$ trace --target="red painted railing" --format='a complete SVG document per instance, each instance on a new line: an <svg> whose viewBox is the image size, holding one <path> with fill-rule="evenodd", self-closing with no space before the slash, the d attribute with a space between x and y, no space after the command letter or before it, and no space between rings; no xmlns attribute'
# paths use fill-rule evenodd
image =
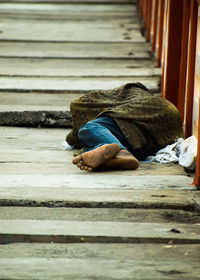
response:
<svg viewBox="0 0 200 280"><path fill-rule="evenodd" d="M193 113L194 95L199 104L198 105L200 108L200 74L195 73L195 66L198 62L198 66L200 70L200 63L197 57L197 52L200 53L200 47L198 48L197 42L197 37L200 38L200 18L198 22L198 10L200 12L200 0L138 0L141 14L143 21L147 39L152 43L152 50L155 54L157 67L162 67L162 82L161 93L163 97L171 101L179 109L184 126L184 130L186 138L193 134L198 138L198 149L196 169L195 183L199 189L200 187L200 109L197 110L197 103ZM196 111L199 111L198 116L196 115ZM198 44L200 44L200 40L199 38Z"/></svg>

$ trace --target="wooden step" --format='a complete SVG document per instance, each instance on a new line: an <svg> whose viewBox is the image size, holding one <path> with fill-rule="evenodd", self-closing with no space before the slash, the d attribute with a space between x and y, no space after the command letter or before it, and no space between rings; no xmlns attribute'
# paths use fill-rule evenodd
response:
<svg viewBox="0 0 200 280"><path fill-rule="evenodd" d="M172 261L176 262L178 260L182 262L188 263L189 259L191 260L189 263L191 265L195 262L199 262L199 253L200 245L196 244L189 244L191 245L183 244L174 245L172 244L167 245L159 244L129 244L123 243L119 244L106 244L100 243L92 244L88 243L62 244L56 243L58 244L34 243L30 244L24 243L16 243L12 244L8 244L0 245L0 256L1 260L4 258L13 258L13 256L21 258L25 257L54 258L89 258L94 257L92 258L111 260L117 260L121 259L126 260L143 261L154 258L156 263L160 261L164 261L167 262Z"/></svg>
<svg viewBox="0 0 200 280"><path fill-rule="evenodd" d="M149 259L142 261L127 259L128 260L97 259L90 256L89 258L39 258L5 258L1 259L0 268L0 277L3 279L31 280L37 277L37 280L50 279L48 280L61 279L77 279L84 280L86 279L91 280L95 279L104 280L110 279L117 280L132 280L134 274L134 280L142 280L140 279L151 280L153 279L158 280L162 279L173 280L177 280L181 279L185 280L192 279L197 280L200 272L198 262L181 262L179 259L166 261L160 261L154 262L153 260Z"/></svg>
<svg viewBox="0 0 200 280"><path fill-rule="evenodd" d="M59 279L65 279L70 272L69 279L73 273L73 268L65 265L70 261L74 262L76 279L78 272L83 265L79 279L87 275L87 279L94 279L98 274L99 279L132 279L133 274L135 279L143 279L145 270L145 279L180 279L180 274L182 279L198 279L199 271L199 255L200 245L196 244L146 244L129 244L123 243L119 244L89 243L81 243L65 244L53 243L49 244L41 243L15 243L6 245L0 245L0 253L1 277L4 278L16 279L16 274L21 279L33 279L29 267L31 267L31 260L40 260L40 269L42 263L42 270L38 271L38 266L34 263L37 273L37 279L44 279L43 275L48 275L48 279L54 279L58 277L58 273L63 273ZM96 270L89 272L89 265L95 262L98 262L100 268L104 267L101 273ZM114 260L118 261L113 269L111 269L111 264ZM23 265L25 261L24 258L26 258L26 265ZM102 263L103 259L107 263ZM152 261L152 265L150 265L149 261ZM47 259L51 260L48 264ZM128 265L132 261L132 265ZM55 277L53 273L57 273ZM76 259L77 262L75 266Z"/></svg>
<svg viewBox="0 0 200 280"><path fill-rule="evenodd" d="M123 23L120 23L116 20L113 22L106 22L105 20L99 23L91 24L90 20L83 23L83 22L72 21L66 22L55 22L51 21L45 22L35 21L22 21L24 20L16 21L14 20L10 21L6 20L2 20L0 27L1 32L0 35L0 40L7 41L26 41L59 42L101 42L99 43L108 42L126 42L128 41L134 43L144 43L145 39L142 35L140 29L135 29L132 23L122 27L119 26Z"/></svg>
<svg viewBox="0 0 200 280"><path fill-rule="evenodd" d="M140 82L142 83L153 92L160 92L160 77L98 77L100 78L94 77L26 77L20 76L18 77L0 77L0 91L4 91L32 92L63 93L85 93L89 90L105 90L110 89L124 85L125 83Z"/></svg>
<svg viewBox="0 0 200 280"><path fill-rule="evenodd" d="M41 186L33 187L29 186L23 187L2 186L0 189L1 191L0 206L14 206L61 207L74 207L105 208L129 208L160 209L176 209L193 211L198 210L199 202L198 194L192 192L192 190L166 189L158 188L146 190L146 183L143 184L142 178L140 178L140 188L134 189L134 183L133 188L126 189L121 187L115 188L109 188L108 184L103 188L95 188L95 185L89 188L83 187L85 188L72 187L74 188L54 186L49 187ZM113 180L120 179L114 173L112 179ZM48 179L52 179L53 177L49 176Z"/></svg>
<svg viewBox="0 0 200 280"><path fill-rule="evenodd" d="M148 223L110 222L89 222L71 221L23 220L0 220L0 243L2 244L14 242L46 242L48 243L53 242L57 243L86 242L97 243L102 242L111 243L115 242L120 243L135 243L139 242L144 243L162 243L195 244L200 244L200 224L175 224L171 223L167 224L157 223Z"/></svg>
<svg viewBox="0 0 200 280"><path fill-rule="evenodd" d="M200 223L200 217L199 213L195 213L190 211L166 209L138 209L100 208L65 208L61 207L57 208L41 207L8 207L4 206L0 208L0 219L27 220L31 219L38 220L47 220L88 221L102 221L125 222L150 223L154 222L159 223Z"/></svg>
<svg viewBox="0 0 200 280"><path fill-rule="evenodd" d="M98 20L103 20L109 22L118 19L119 27L124 24L121 20L127 22L128 19L130 23L137 23L141 22L141 18L139 17L137 13L129 12L122 12L118 11L112 12L89 12L91 13L83 12L78 12L61 11L63 10L57 11L53 11L52 9L51 13L47 13L44 11L37 11L32 10L30 11L8 10L0 10L0 12L1 20L8 21L9 19L11 20L15 20L15 22L22 20L26 22L28 22L32 20L33 23L39 20L42 24L46 21L59 22L66 22L70 21L75 22L73 21L82 22L86 21L92 23L93 23Z"/></svg>
<svg viewBox="0 0 200 280"><path fill-rule="evenodd" d="M115 175L116 181L113 181L113 174L107 175L101 181L101 174L97 174L92 178L90 179L91 175L88 173L84 174L83 172L80 174L74 174L58 175L54 174L50 175L45 175L41 174L35 175L10 175L9 177L6 175L0 175L1 182L0 183L0 187L3 188L16 187L19 185L22 187L28 187L32 188L37 187L56 187L77 188L81 185L83 189L91 188L95 185L95 188L106 188L111 189L115 188L119 189L123 188L124 190L129 189L135 190L136 189L145 188L149 190L152 189L160 189L164 190L169 188L191 190L195 188L191 186L192 182L192 178L188 177L185 175L171 175L167 179L165 175L151 175L143 176L133 175L134 173L132 171L132 175L127 175L124 177L119 175ZM55 163L64 161L65 157L67 165L67 158L63 151L58 152L52 151L48 157L49 151L31 151L31 153L26 150L21 150L21 159L20 157L20 153L16 151L12 151L12 156L11 154L7 155L4 151L2 154L1 160L7 163L15 161L23 163L24 162L28 163L35 162L37 159L41 163L53 162L53 158L55 158Z"/></svg>
<svg viewBox="0 0 200 280"><path fill-rule="evenodd" d="M51 93L41 93L43 92L33 93L29 92L22 93L13 91L11 92L0 92L0 113L3 119L1 112L8 112L12 113L21 112L27 112L31 113L32 112L45 111L49 112L51 111L64 112L68 112L68 117L71 115L69 114L70 108L70 103L75 99L81 96L80 94L67 94L59 93L61 94ZM1 125L3 120L2 118L0 121Z"/></svg>
<svg viewBox="0 0 200 280"><path fill-rule="evenodd" d="M51 77L108 77L120 77L118 78L126 77L141 78L143 79L156 76L160 77L161 72L161 68L155 69L151 67L152 61L148 56L146 62L145 58L140 59L136 60L122 59L81 59L66 59L58 58L54 59L32 58L0 58L1 69L0 70L0 76L20 76L27 77L25 76ZM143 65L148 65L148 68L142 68Z"/></svg>
<svg viewBox="0 0 200 280"><path fill-rule="evenodd" d="M0 41L0 57L31 58L51 58L74 59L72 58L81 59L86 58L101 59L105 58L110 59L127 59L131 60L136 59L145 59L150 58L150 47L148 43L132 43L128 42L118 43L77 43L61 43L53 42L55 43L35 42L4 42ZM140 65L137 66L140 67Z"/></svg>
<svg viewBox="0 0 200 280"><path fill-rule="evenodd" d="M37 3L41 3L64 4L69 4L83 3L88 4L86 3L95 4L101 3L102 4L109 4L107 5L114 4L137 4L137 0L9 0L9 3L25 3L25 4L29 3L33 4ZM8 3L8 0L1 0L1 3Z"/></svg>
<svg viewBox="0 0 200 280"><path fill-rule="evenodd" d="M108 260L120 260L145 261L154 259L155 261L154 265L158 262L174 262L178 261L186 263L189 263L190 267L195 263L199 263L199 255L200 245L196 244L163 244L151 244L145 243L135 244L118 243L114 244L96 243L76 243L60 244L34 243L30 244L26 243L12 243L14 244L0 245L0 260L4 259L13 258L13 256L20 258L75 258L79 259L94 258L101 260L103 259Z"/></svg>
<svg viewBox="0 0 200 280"><path fill-rule="evenodd" d="M33 2L25 3L2 3L1 1L0 6L1 11L7 11L12 10L17 11L44 11L48 12L55 11L64 11L77 12L75 11L82 12L90 12L94 11L105 12L113 12L117 11L124 12L136 12L136 5L127 3L122 4L114 3L107 5L97 2L92 4L90 3L80 3L82 4L76 3L77 4L72 3L68 3L66 2L55 5L55 3L37 3Z"/></svg>

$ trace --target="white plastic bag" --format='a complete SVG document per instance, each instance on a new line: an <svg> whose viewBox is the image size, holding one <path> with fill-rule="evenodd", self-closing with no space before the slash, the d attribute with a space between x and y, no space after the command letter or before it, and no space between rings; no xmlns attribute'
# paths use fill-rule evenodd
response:
<svg viewBox="0 0 200 280"><path fill-rule="evenodd" d="M69 150L70 152L73 148L73 146L69 145L67 141L64 141L62 144L62 149Z"/></svg>
<svg viewBox="0 0 200 280"><path fill-rule="evenodd" d="M179 161L180 147L181 143L185 142L183 138L178 138L174 144L169 145L162 149L157 152L154 158L154 160L160 163L175 163Z"/></svg>
<svg viewBox="0 0 200 280"><path fill-rule="evenodd" d="M184 167L191 171L195 169L196 164L197 150L197 140L195 136L192 136L188 138L181 143L180 148L179 164Z"/></svg>
<svg viewBox="0 0 200 280"><path fill-rule="evenodd" d="M195 136L192 136L184 140L183 138L178 138L174 144L169 145L162 149L158 151L152 161L156 161L160 163L168 163L172 162L176 163L177 162L182 166L190 171L195 171L197 152L197 140Z"/></svg>

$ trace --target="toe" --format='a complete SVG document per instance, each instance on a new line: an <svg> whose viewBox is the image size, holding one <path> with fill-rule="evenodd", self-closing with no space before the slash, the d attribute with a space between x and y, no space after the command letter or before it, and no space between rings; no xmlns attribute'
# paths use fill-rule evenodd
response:
<svg viewBox="0 0 200 280"><path fill-rule="evenodd" d="M81 170L85 170L85 165L83 163L80 167Z"/></svg>
<svg viewBox="0 0 200 280"><path fill-rule="evenodd" d="M83 162L78 162L77 164L77 168L78 166L80 168L83 164Z"/></svg>
<svg viewBox="0 0 200 280"><path fill-rule="evenodd" d="M74 164L75 164L79 163L82 159L81 155L77 156L72 160L73 165Z"/></svg>

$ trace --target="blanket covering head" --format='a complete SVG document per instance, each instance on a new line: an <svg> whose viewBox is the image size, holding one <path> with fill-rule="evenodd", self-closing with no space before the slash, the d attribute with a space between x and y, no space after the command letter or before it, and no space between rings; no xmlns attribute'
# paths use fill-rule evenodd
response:
<svg viewBox="0 0 200 280"><path fill-rule="evenodd" d="M155 154L160 149L174 142L177 137L183 137L182 127L179 112L173 104L161 97L153 95L145 86L140 83L129 83L125 85L111 90L99 90L91 91L83 96L73 101L70 107L72 114L72 122L73 128L71 132L67 135L66 139L69 144L79 148L84 147L78 138L78 130L84 123L103 115L109 116L113 118L126 138L131 148L130 152L140 160L145 158L146 156Z"/></svg>

